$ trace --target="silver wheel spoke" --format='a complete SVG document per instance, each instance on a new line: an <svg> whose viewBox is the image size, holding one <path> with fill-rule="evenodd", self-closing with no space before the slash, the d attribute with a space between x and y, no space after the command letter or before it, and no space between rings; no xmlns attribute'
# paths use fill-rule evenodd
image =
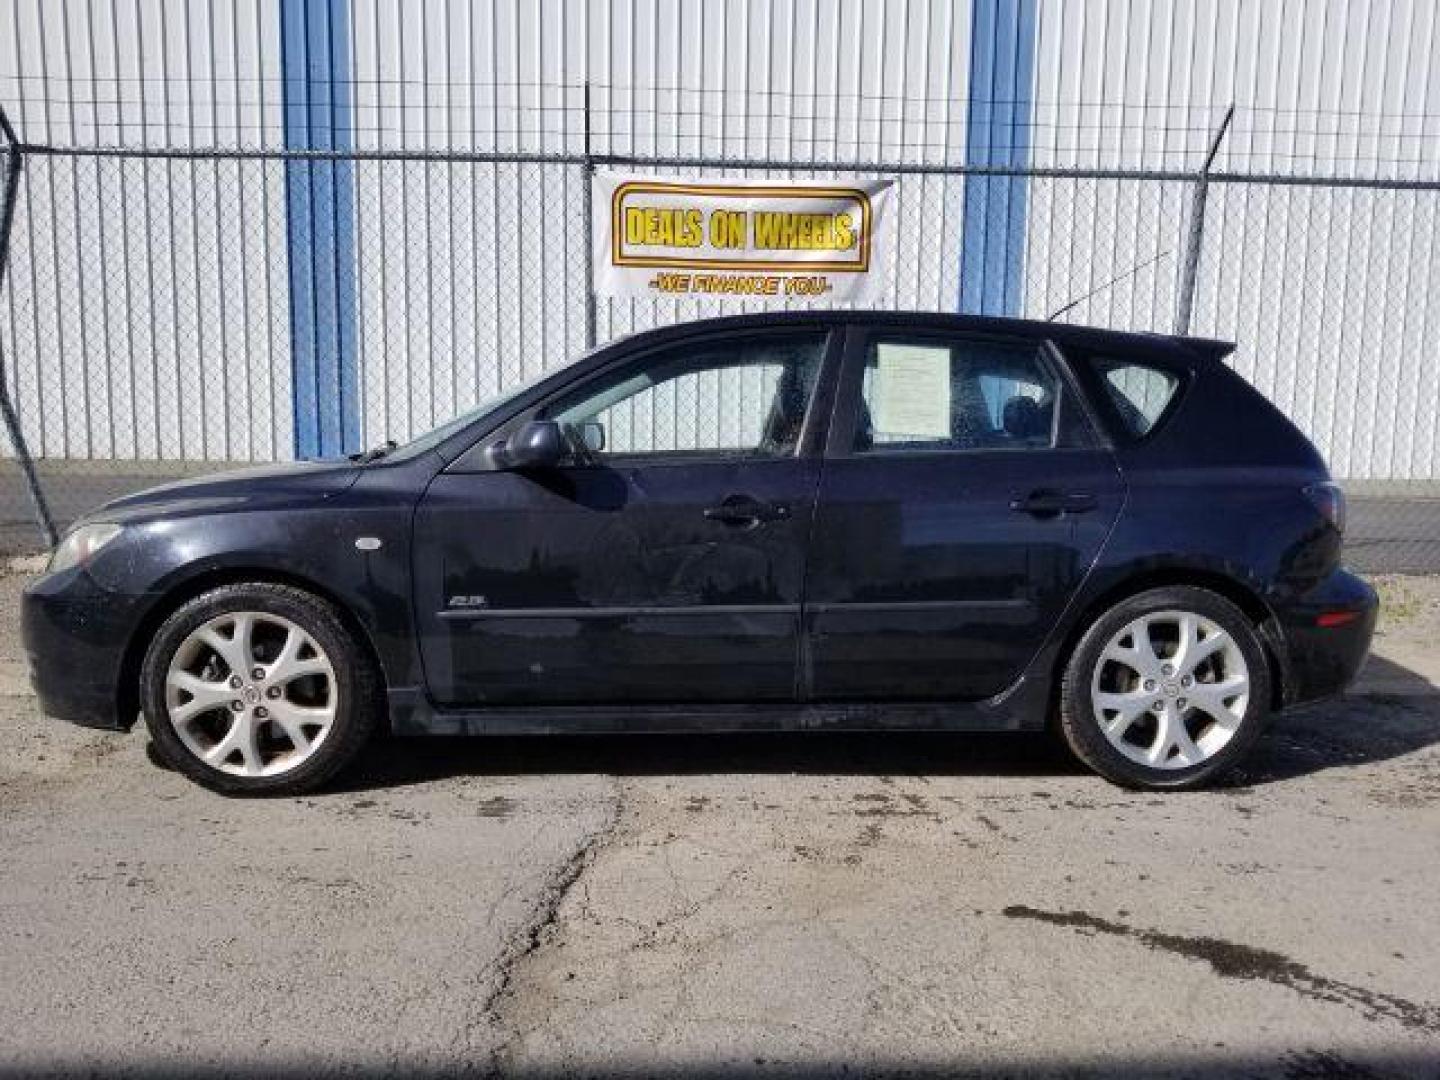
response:
<svg viewBox="0 0 1440 1080"><path fill-rule="evenodd" d="M200 631L200 639L220 656L233 675L247 676L253 657L252 635L255 617L250 613L238 613L231 621L229 633L223 635L215 624L211 624Z"/></svg>
<svg viewBox="0 0 1440 1080"><path fill-rule="evenodd" d="M1194 665L1193 655L1199 642L1199 627L1197 617L1191 613L1182 613L1176 621L1178 636L1175 650L1169 661L1173 669L1179 672L1188 672Z"/></svg>
<svg viewBox="0 0 1440 1080"><path fill-rule="evenodd" d="M1216 626L1203 638L1192 643L1185 653L1183 661L1176 666L1182 675L1193 676L1197 668L1207 660L1231 643L1230 636Z"/></svg>
<svg viewBox="0 0 1440 1080"><path fill-rule="evenodd" d="M1095 705L1105 713L1103 725L1108 733L1117 736L1122 735L1139 717L1145 713L1154 696L1143 691L1134 691L1125 693L1112 693L1100 692L1095 695ZM1107 715L1113 712L1114 716Z"/></svg>
<svg viewBox="0 0 1440 1080"><path fill-rule="evenodd" d="M1143 670L1148 671L1158 668L1160 663L1151 635L1151 623L1147 620L1142 620L1136 627L1133 634L1133 648L1140 661L1144 665Z"/></svg>
<svg viewBox="0 0 1440 1080"><path fill-rule="evenodd" d="M330 666L321 656L317 647L298 627L291 627L278 657L266 667L266 681L273 684L283 684L305 675L329 673ZM299 655L308 645L313 655L302 660Z"/></svg>
<svg viewBox="0 0 1440 1080"><path fill-rule="evenodd" d="M171 719L180 725L199 715L220 708L228 708L235 692L223 681L211 681L202 679L187 672L170 672L166 683L172 689L182 691L188 695L188 700L170 709Z"/></svg>
<svg viewBox="0 0 1440 1080"><path fill-rule="evenodd" d="M1228 703L1238 698L1248 698L1249 678L1238 678L1221 683L1196 683L1189 689L1191 705L1205 712L1218 722L1230 726L1237 725L1243 714L1243 704L1238 715Z"/></svg>
<svg viewBox="0 0 1440 1080"><path fill-rule="evenodd" d="M308 752L312 739L306 728L327 727L333 721L334 711L331 707L305 707L282 701L272 703L270 715L282 729L294 748L301 753Z"/></svg>
<svg viewBox="0 0 1440 1080"><path fill-rule="evenodd" d="M1183 767L1200 763L1207 756L1195 743L1187 731L1181 715L1175 708L1167 707L1160 715L1155 740L1146 756L1148 764L1167 767Z"/></svg>
<svg viewBox="0 0 1440 1080"><path fill-rule="evenodd" d="M255 775L259 773L263 764L258 746L256 726L248 713L240 713L235 716L228 732L204 757L210 763L219 767L229 764L229 759L238 751L242 761L239 771L244 775Z"/></svg>
<svg viewBox="0 0 1440 1080"><path fill-rule="evenodd" d="M1103 658L1113 660L1129 667L1134 671L1144 676L1150 676L1158 672L1160 661L1150 637L1148 624L1143 620L1134 623L1112 641ZM1133 643L1129 647L1120 643L1127 638Z"/></svg>

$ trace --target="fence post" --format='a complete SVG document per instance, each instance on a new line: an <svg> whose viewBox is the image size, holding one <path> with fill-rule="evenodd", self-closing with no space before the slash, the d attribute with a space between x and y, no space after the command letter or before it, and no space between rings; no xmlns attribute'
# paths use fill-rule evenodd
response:
<svg viewBox="0 0 1440 1080"><path fill-rule="evenodd" d="M594 286L594 272L592 183L595 170L592 147L591 83L587 80L584 86L583 106L584 136L583 152L584 164L582 242L584 246L585 300L585 351L595 348L597 333L597 299Z"/></svg>
<svg viewBox="0 0 1440 1080"><path fill-rule="evenodd" d="M1189 227L1182 267L1174 332L1178 336L1187 336L1190 330L1198 275L1198 268L1203 238L1210 170L1233 117L1234 107L1232 102L1214 135L1205 160L1196 178L1192 198Z"/></svg>
<svg viewBox="0 0 1440 1080"><path fill-rule="evenodd" d="M58 533L41 485L10 394L4 366L4 357L0 354L0 411L25 482L38 525L49 547L54 547L58 539ZM0 203L0 288L3 286L8 265L11 233L23 165L23 155L19 141L4 109L0 106L0 131L6 142L3 203Z"/></svg>

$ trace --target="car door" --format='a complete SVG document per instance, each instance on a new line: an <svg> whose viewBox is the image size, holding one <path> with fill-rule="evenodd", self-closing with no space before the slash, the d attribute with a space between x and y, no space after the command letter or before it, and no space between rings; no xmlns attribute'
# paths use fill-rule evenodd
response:
<svg viewBox="0 0 1440 1080"><path fill-rule="evenodd" d="M827 361L828 331L820 328L694 338L615 363L511 422L511 432L527 419L554 419L582 452L558 468L532 472L498 469L442 472L431 484L417 508L414 587L427 681L439 704L455 706L638 702L708 703L795 700L800 608L807 538L818 480L822 430L815 402Z"/></svg>
<svg viewBox="0 0 1440 1080"><path fill-rule="evenodd" d="M879 328L851 332L816 510L807 583L805 672L809 697L817 701L876 700L978 700L1000 693L1021 674L1093 564L1122 503L1122 484L1111 454L1102 443L1056 353L1043 343L947 333L909 332Z"/></svg>

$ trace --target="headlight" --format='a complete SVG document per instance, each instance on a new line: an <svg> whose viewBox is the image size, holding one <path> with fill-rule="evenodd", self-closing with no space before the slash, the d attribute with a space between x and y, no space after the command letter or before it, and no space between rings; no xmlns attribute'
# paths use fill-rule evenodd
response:
<svg viewBox="0 0 1440 1080"><path fill-rule="evenodd" d="M64 536L50 558L48 572L54 573L85 564L104 546L121 533L121 526L110 523L96 523L82 526Z"/></svg>

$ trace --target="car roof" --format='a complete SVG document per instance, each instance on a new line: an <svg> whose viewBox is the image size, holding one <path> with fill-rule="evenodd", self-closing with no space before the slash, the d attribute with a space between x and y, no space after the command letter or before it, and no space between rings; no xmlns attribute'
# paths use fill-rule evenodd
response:
<svg viewBox="0 0 1440 1080"><path fill-rule="evenodd" d="M1113 330L1076 324L940 312L869 310L807 309L750 313L691 321L633 334L610 343L596 353L607 353L615 346L631 347L649 341L658 342L713 331L761 329L793 325L840 324L859 323L903 329L919 329L992 334L1037 341L1050 340L1058 345L1116 354L1170 355L1177 360L1221 359L1236 348L1233 342L1213 339Z"/></svg>

